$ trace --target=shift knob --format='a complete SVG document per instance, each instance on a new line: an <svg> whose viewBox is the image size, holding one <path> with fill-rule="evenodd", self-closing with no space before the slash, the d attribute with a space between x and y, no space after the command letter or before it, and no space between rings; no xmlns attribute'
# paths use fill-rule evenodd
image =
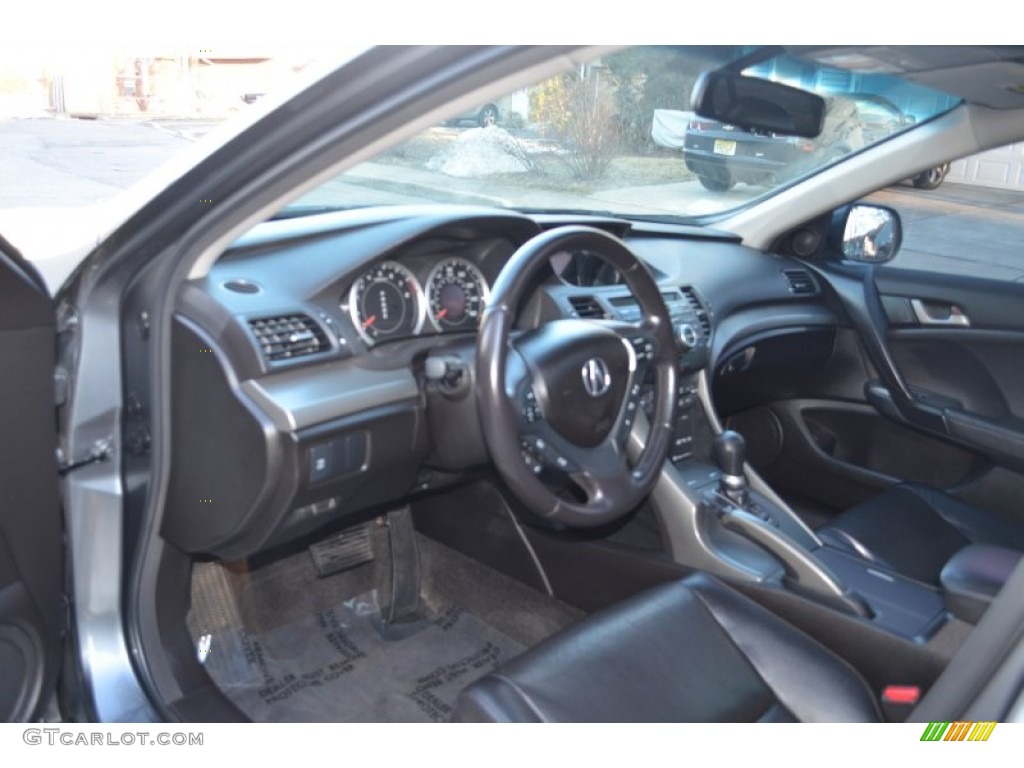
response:
<svg viewBox="0 0 1024 768"><path fill-rule="evenodd" d="M714 438L712 449L712 455L715 462L722 471L723 475L734 477L744 477L744 467L746 448L744 439L737 431L727 430Z"/></svg>

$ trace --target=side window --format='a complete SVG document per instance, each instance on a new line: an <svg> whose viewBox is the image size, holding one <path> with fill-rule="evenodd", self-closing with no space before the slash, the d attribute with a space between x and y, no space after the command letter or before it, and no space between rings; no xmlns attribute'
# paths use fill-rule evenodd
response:
<svg viewBox="0 0 1024 768"><path fill-rule="evenodd" d="M1024 282L1024 143L1015 143L924 171L913 178L879 191L872 196L873 201L893 208L900 213L904 230L903 246L891 264L896 267Z"/></svg>

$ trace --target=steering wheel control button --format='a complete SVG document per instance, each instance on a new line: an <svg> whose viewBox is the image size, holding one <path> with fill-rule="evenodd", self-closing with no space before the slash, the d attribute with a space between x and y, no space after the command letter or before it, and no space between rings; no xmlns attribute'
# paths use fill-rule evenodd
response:
<svg viewBox="0 0 1024 768"><path fill-rule="evenodd" d="M639 337L634 337L628 340L635 353L636 360L638 365L643 365L654 360L657 349L657 345L653 339L641 336Z"/></svg>
<svg viewBox="0 0 1024 768"><path fill-rule="evenodd" d="M564 472L572 472L577 470L576 465L571 461L558 453L549 447L543 454L545 461L550 465Z"/></svg>
<svg viewBox="0 0 1024 768"><path fill-rule="evenodd" d="M535 436L523 437L522 442L524 453L531 458L526 463L533 468L535 464L546 465L567 472L575 471L577 467L573 462L563 456L542 438ZM535 468L535 472L540 471Z"/></svg>
<svg viewBox="0 0 1024 768"><path fill-rule="evenodd" d="M542 417L536 395L532 387L528 387L524 392L521 399L521 413L526 422L531 424L540 421Z"/></svg>
<svg viewBox="0 0 1024 768"><path fill-rule="evenodd" d="M520 440L521 448L521 455L525 464L536 474L539 474L543 468L533 443L529 438L523 438Z"/></svg>

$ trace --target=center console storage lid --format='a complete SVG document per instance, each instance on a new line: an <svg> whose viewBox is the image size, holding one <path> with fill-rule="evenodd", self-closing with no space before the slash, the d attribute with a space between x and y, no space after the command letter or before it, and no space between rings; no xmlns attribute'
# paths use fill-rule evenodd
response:
<svg viewBox="0 0 1024 768"><path fill-rule="evenodd" d="M940 575L943 592L947 606L954 615L972 624L976 624L1005 583L1024 554L1019 551L991 545L969 545L957 552L944 567Z"/></svg>
<svg viewBox="0 0 1024 768"><path fill-rule="evenodd" d="M862 597L874 613L871 621L880 628L914 642L924 643L941 627L948 615L939 590L885 569L850 553L826 546L813 550L813 554L835 574L844 586Z"/></svg>

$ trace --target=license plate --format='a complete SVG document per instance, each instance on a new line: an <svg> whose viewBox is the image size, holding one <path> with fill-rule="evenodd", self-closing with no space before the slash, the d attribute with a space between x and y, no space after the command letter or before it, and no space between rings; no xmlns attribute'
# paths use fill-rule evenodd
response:
<svg viewBox="0 0 1024 768"><path fill-rule="evenodd" d="M714 143L713 153L728 156L734 156L736 152L736 141L732 140L726 140L716 139Z"/></svg>

